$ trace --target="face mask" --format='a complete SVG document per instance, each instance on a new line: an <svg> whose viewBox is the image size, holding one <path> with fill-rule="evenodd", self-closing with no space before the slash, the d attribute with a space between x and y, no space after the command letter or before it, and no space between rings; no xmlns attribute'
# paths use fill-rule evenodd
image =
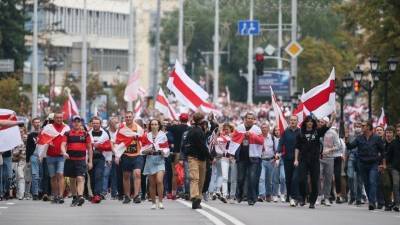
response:
<svg viewBox="0 0 400 225"><path fill-rule="evenodd" d="M354 129L354 130L356 134L360 134L362 131L362 129L358 127Z"/></svg>

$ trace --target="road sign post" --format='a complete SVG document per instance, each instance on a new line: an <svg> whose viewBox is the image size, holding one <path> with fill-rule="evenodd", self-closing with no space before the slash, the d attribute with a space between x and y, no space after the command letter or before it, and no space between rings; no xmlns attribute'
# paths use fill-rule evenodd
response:
<svg viewBox="0 0 400 225"><path fill-rule="evenodd" d="M242 36L259 35L261 30L260 28L260 24L258 20L239 20L237 24L237 30L238 34Z"/></svg>

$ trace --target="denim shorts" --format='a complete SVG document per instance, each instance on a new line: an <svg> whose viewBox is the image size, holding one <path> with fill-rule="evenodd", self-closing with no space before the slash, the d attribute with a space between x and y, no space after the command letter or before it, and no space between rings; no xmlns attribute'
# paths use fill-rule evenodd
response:
<svg viewBox="0 0 400 225"><path fill-rule="evenodd" d="M55 157L47 156L47 161L49 176L52 177L56 175L56 173L59 174L63 174L64 172L64 163L65 161L63 157L61 156Z"/></svg>

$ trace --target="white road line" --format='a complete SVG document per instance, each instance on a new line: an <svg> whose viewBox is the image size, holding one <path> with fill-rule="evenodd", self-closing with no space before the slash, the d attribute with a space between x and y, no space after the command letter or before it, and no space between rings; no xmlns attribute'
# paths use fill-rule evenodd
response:
<svg viewBox="0 0 400 225"><path fill-rule="evenodd" d="M197 209L195 210L204 216L212 222L213 224L218 225L226 225L225 223L216 217L212 215L204 210L200 209ZM192 207L191 204L186 202L182 200L177 200L177 202L179 202L184 205L190 208Z"/></svg>
<svg viewBox="0 0 400 225"><path fill-rule="evenodd" d="M243 223L243 222L228 214L214 207L208 205L204 203L203 202L202 206L211 210L216 213L225 218L231 222L235 225L245 225L245 223Z"/></svg>
<svg viewBox="0 0 400 225"><path fill-rule="evenodd" d="M13 202L10 202L6 203L6 205L15 205L15 203Z"/></svg>
<svg viewBox="0 0 400 225"><path fill-rule="evenodd" d="M9 207L4 206L0 206L0 209L7 209Z"/></svg>

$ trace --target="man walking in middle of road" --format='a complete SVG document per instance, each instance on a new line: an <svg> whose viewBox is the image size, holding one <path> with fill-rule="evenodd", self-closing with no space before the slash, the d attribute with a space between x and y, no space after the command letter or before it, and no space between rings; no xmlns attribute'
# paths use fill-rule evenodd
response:
<svg viewBox="0 0 400 225"><path fill-rule="evenodd" d="M70 177L70 186L73 197L72 201L71 206L81 206L84 202L83 194L85 181L85 175L88 169L90 170L92 167L92 160L93 154L91 140L90 135L86 131L82 129L81 118L78 116L74 116L73 119L72 130L65 133L63 141L61 145L61 150L63 155L66 159L65 164L64 173L66 177ZM86 154L88 155L88 159L86 158Z"/></svg>

